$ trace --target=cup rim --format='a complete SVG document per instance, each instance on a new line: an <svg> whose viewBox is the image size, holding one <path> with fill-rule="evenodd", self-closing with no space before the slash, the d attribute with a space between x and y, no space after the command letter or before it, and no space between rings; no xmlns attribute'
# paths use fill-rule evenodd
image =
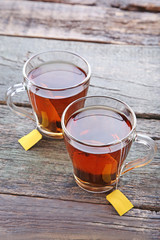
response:
<svg viewBox="0 0 160 240"><path fill-rule="evenodd" d="M93 95L95 96L88 96L80 98L74 101L67 106L64 111L62 115L61 120L62 130L63 134L65 133L69 138L79 143L89 147L106 147L113 146L118 144L122 144L122 142L126 141L129 137L135 131L137 122L136 116L134 112L130 106L123 101L119 99L113 97L105 96ZM98 98L96 97L101 98L112 99L117 101L125 105L130 111L133 117L133 124L132 128L128 134L123 138L119 140L116 140L112 142L105 144L100 145L85 143L83 141L79 140L69 133L69 132L65 126L64 121L65 115L67 111L70 107L71 106L75 103L84 99L91 98Z"/></svg>
<svg viewBox="0 0 160 240"><path fill-rule="evenodd" d="M82 57L78 54L74 52L65 50L47 50L49 51L40 52L32 56L27 60L23 66L23 71L22 69L23 75L23 77L29 82L33 85L41 89L53 91L62 91L75 88L84 84L90 79L91 75L91 67L87 60L86 59ZM40 55L48 53L61 53L59 52L64 53L66 53L76 56L85 62L87 66L88 70L87 76L85 77L83 81L70 87L62 88L49 88L41 86L36 85L31 79L29 79L27 75L25 69L26 71L26 67L29 62L34 58Z"/></svg>

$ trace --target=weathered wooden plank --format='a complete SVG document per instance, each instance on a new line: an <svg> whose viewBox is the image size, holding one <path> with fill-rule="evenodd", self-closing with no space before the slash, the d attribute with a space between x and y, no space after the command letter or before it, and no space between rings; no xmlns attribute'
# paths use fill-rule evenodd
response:
<svg viewBox="0 0 160 240"><path fill-rule="evenodd" d="M155 239L157 240L159 236L159 219L160 217L158 213L144 210L133 209L122 217L119 217L113 210L111 206L96 204L84 203L67 201L57 200L53 200L38 198L33 198L2 195L1 193L0 198L0 239L7 240L7 239L18 240L26 240L30 239L34 240L51 239L94 239L92 240L101 239L106 239L106 235L111 240L119 239L128 240L128 235L132 239L137 239L141 240L145 239L150 240Z"/></svg>
<svg viewBox="0 0 160 240"><path fill-rule="evenodd" d="M15 115L5 106L0 105L1 116L0 114L0 144L0 193L24 195L29 196L37 196L56 199L71 200L75 201L97 203L106 204L105 198L106 194L90 194L80 189L76 184L72 175L72 166L67 153L63 140L49 140L43 139L29 151L25 152L19 144L17 140L24 135L28 133L36 127L31 120L26 119L22 119ZM151 209L158 211L160 201L159 196L160 192L159 185L159 162L160 156L158 152L153 162L149 165L135 170L123 176L120 182L119 187L133 203L136 208ZM148 133L151 137L160 136L160 131L159 127L160 121L158 120L138 119L138 130ZM137 157L141 154L136 154L134 147L133 150L129 157L130 158ZM160 150L160 141L157 141L158 146ZM144 154L145 149L142 153Z"/></svg>
<svg viewBox="0 0 160 240"><path fill-rule="evenodd" d="M36 37L56 39L75 40L110 43L127 44L158 45L160 44L160 31L159 27L160 21L160 13L155 14L147 12L142 12L140 13L136 11L132 12L124 11L117 8L113 8L100 6L92 6L74 5L48 2L20 1L0 1L0 14L1 18L0 25L0 35L7 35Z"/></svg>
<svg viewBox="0 0 160 240"><path fill-rule="evenodd" d="M29 1L36 1L41 2L39 1L45 2L62 3L64 4L79 5L98 6L113 7L119 8L124 10L133 11L141 11L156 12L160 12L160 4L159 0L140 0L142 1L134 0L97 0L87 0L83 1L79 0L26 0ZM13 0L16 1L25 1L23 0ZM5 0L7 1L9 0Z"/></svg>
<svg viewBox="0 0 160 240"><path fill-rule="evenodd" d="M119 98L129 104L134 110L138 114L142 115L143 113L152 115L156 113L159 117L160 111L160 102L158 101L160 94L160 47L124 46L103 44L89 43L74 42L51 40L35 39L0 36L0 101L4 103L4 94L8 87L16 83L23 81L22 72L22 68L25 61L32 55L38 52L42 51L60 49L74 51L86 58L91 65L92 71L92 76L89 91L89 95L106 95ZM14 100L21 102L26 102L27 100L20 97Z"/></svg>

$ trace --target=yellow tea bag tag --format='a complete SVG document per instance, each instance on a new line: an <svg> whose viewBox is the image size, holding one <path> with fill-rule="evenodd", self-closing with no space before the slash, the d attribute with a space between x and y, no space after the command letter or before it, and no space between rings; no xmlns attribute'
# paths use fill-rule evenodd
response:
<svg viewBox="0 0 160 240"><path fill-rule="evenodd" d="M106 198L109 201L119 214L121 216L127 212L134 207L132 204L123 193L119 190L114 190L114 191L107 195Z"/></svg>
<svg viewBox="0 0 160 240"><path fill-rule="evenodd" d="M26 151L36 144L38 141L42 139L42 136L37 129L35 129L32 131L31 132L20 139L18 141Z"/></svg>

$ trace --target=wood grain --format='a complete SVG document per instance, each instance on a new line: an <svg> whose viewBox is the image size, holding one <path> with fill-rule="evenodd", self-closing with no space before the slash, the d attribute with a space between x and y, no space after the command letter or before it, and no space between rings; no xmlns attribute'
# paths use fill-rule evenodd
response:
<svg viewBox="0 0 160 240"><path fill-rule="evenodd" d="M40 39L20 38L0 36L0 100L3 104L5 100L5 91L12 85L23 81L22 70L24 62L34 54L42 51L59 49L76 52L87 59L91 66L92 74L89 91L89 95L106 95L118 98L128 103L138 115L143 117L143 115L160 119L160 104L158 100L160 91L160 47L134 46L124 46L103 44L76 42L72 41L68 42L66 41L48 40ZM27 96L20 95L19 97L14 99L16 102L23 103L28 102Z"/></svg>
<svg viewBox="0 0 160 240"><path fill-rule="evenodd" d="M82 5L97 6L97 5L104 6L111 6L111 5L113 2L113 0L97 0L99 1L95 0L87 0L83 1L79 0L27 0L30 1L36 1L41 2L39 1L45 2L60 3L66 4L77 5ZM20 0L22 1L24 1L24 0ZM17 0L19 1L21 1L19 0Z"/></svg>
<svg viewBox="0 0 160 240"><path fill-rule="evenodd" d="M68 200L81 202L85 202L106 204L105 198L106 194L95 194L93 195L82 190L76 185L72 175L72 165L67 153L63 140L58 140L60 141L43 139L31 149L29 151L25 152L19 144L18 139L35 128L35 124L30 120L26 119L22 119L10 112L7 106L1 106L0 107L1 116L0 121L0 143L1 141L0 150L0 193L11 194L58 199ZM159 196L160 192L159 187L159 154L157 154L153 162L149 165L145 167L137 169L123 176L121 179L119 187L133 203L136 208L155 210L158 211L160 201ZM148 133L151 137L158 136L160 132L159 127L160 121L156 120L138 119L138 130L145 133ZM145 153L145 149L139 150L139 154L136 154L137 149L133 147L133 150L129 156L129 159L135 158ZM160 140L157 140L157 144L160 150Z"/></svg>
<svg viewBox="0 0 160 240"><path fill-rule="evenodd" d="M0 1L0 14L1 18L0 25L0 35L23 36L45 38L56 39L75 40L97 42L105 43L128 44L155 45L160 45L160 31L159 27L160 21L160 15L158 12L157 14L148 12L125 11L115 8L100 6L94 6L74 5L49 2L25 1Z"/></svg>
<svg viewBox="0 0 160 240"><path fill-rule="evenodd" d="M113 7L117 7L121 9L132 11L143 11L156 12L160 12L160 1L158 0L140 0L142 1L136 0L115 0L111 1L111 3L112 8Z"/></svg>
<svg viewBox="0 0 160 240"><path fill-rule="evenodd" d="M86 239L88 240L105 239L108 235L110 240L121 239L128 240L128 234L131 239L136 239L141 240L145 239L150 240L154 239L157 240L159 236L159 214L155 212L151 212L146 210L133 209L122 217L117 216L117 215L110 205L105 205L85 203L57 200L53 200L38 198L34 198L11 196L1 194L0 197L0 239L6 240L10 239L15 240L23 240L64 239ZM117 236L121 236L121 238L117 238Z"/></svg>

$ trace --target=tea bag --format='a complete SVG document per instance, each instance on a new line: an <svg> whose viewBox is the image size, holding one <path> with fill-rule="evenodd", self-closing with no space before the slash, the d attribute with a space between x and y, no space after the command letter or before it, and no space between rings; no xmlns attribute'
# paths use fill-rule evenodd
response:
<svg viewBox="0 0 160 240"><path fill-rule="evenodd" d="M128 199L120 190L117 189L115 190L111 193L106 196L106 199L109 201L119 214L121 216L127 212L134 207L130 201Z"/></svg>
<svg viewBox="0 0 160 240"><path fill-rule="evenodd" d="M28 150L33 146L39 141L42 139L42 136L37 129L35 129L32 131L31 132L20 139L18 141L26 151Z"/></svg>

